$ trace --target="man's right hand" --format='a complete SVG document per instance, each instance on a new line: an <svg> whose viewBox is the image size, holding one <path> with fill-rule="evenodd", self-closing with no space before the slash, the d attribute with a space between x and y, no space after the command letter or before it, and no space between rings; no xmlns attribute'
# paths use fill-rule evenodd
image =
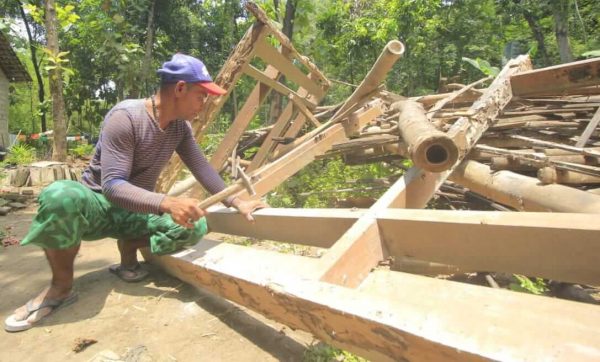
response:
<svg viewBox="0 0 600 362"><path fill-rule="evenodd" d="M174 221L178 224L188 228L193 228L196 221L207 214L205 211L198 207L198 202L196 199L179 197L166 196L160 204L160 212L169 213Z"/></svg>

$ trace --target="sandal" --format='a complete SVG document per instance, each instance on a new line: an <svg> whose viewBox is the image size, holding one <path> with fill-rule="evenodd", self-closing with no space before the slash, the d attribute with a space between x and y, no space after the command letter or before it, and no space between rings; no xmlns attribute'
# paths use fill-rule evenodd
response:
<svg viewBox="0 0 600 362"><path fill-rule="evenodd" d="M5 321L5 325L4 327L7 332L16 332L28 330L34 326L34 324L42 320L53 313L58 309L74 303L78 297L76 293L72 292L69 296L63 299L45 299L37 306L33 305L34 301L33 299L29 300L26 305L27 315L23 320L17 320L15 314L8 317ZM45 308L50 308L50 312L40 317L39 317L37 312ZM32 321L30 319L35 312L35 316Z"/></svg>
<svg viewBox="0 0 600 362"><path fill-rule="evenodd" d="M122 280L126 282L138 282L142 280L148 276L149 272L142 268L141 264L137 263L134 267L125 267L120 264L115 264L110 266L109 269L110 272L116 275Z"/></svg>

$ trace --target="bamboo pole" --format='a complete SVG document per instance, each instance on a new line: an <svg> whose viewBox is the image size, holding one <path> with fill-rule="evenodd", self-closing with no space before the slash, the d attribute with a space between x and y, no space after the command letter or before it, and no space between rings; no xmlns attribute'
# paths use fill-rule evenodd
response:
<svg viewBox="0 0 600 362"><path fill-rule="evenodd" d="M540 181L545 184L600 184L600 177L596 176L583 174L578 172L567 170L557 169L553 167L545 167L538 170L537 176Z"/></svg>
<svg viewBox="0 0 600 362"><path fill-rule="evenodd" d="M459 153L458 148L455 143L449 136L435 128L428 120L424 108L420 103L413 101L401 101L393 104L391 108L399 110L398 121L401 136L408 146L409 157L418 168L432 172L441 172L447 170L453 166L458 159Z"/></svg>
<svg viewBox="0 0 600 362"><path fill-rule="evenodd" d="M457 167L449 179L495 201L522 211L545 211L581 213L600 213L600 195L596 195L569 187L555 184L547 185L540 185L539 180L535 178L524 176L508 171L501 171L493 173L488 166L474 161L464 161Z"/></svg>
<svg viewBox="0 0 600 362"><path fill-rule="evenodd" d="M373 92L385 79L388 73L397 60L403 55L405 48L401 42L397 40L393 40L388 43L371 69L359 86L337 111L332 119L337 119L335 118L344 113L351 108L362 98L369 93Z"/></svg>
<svg viewBox="0 0 600 362"><path fill-rule="evenodd" d="M492 170L514 170L527 171L536 170L545 166L543 163L533 162L523 159L514 158L511 156L495 156L490 158L490 166ZM557 161L585 165L593 165L597 167L598 163L597 159L588 157L581 155L571 155L548 156L547 159L550 163Z"/></svg>

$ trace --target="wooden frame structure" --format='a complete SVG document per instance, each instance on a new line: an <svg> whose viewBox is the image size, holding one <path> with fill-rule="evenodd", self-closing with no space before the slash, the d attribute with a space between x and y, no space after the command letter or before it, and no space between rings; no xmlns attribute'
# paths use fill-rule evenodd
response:
<svg viewBox="0 0 600 362"><path fill-rule="evenodd" d="M290 327L305 330L328 343L376 361L421 360L600 360L600 309L592 305L458 283L404 272L408 265L419 265L425 275L434 263L455 270L515 273L567 282L600 285L600 227L596 221L600 208L599 196L557 185L547 188L507 174L491 176L489 167L465 158L503 112L515 93L523 94L556 69L533 72L527 56L510 61L487 89L479 93L473 105L445 132L455 143L459 152L457 162L444 172L432 173L413 166L368 209L266 209L255 212L255 223L246 223L238 213L215 205L207 216L210 231L318 247L325 251L319 259L279 253L204 239L194 247L169 256L157 257L144 250L144 257L178 278L255 310ZM249 9L258 19L223 68L216 80L229 91L243 72L258 81L210 163L222 170L241 136L259 106L271 89L288 96L289 103L246 170L255 181L256 197L262 197L318 157L347 142L361 128L389 111L379 85L404 49L390 44L357 90L325 123L313 113L330 85L326 78L281 35L260 9L249 2ZM448 177L521 212L421 210ZM464 89L436 100L449 104L468 95ZM225 100L219 99L203 115L210 121ZM254 55L269 63L263 72L249 63ZM277 81L280 74L298 85L296 91ZM297 140L284 147L277 147L276 139L289 136ZM283 46L279 52L264 40L270 34ZM186 191L193 183L184 182L171 191L176 195ZM394 260L396 272L380 267L380 263ZM296 137L308 120L313 128L300 137ZM407 151L401 144L386 148L401 154ZM168 189L173 183L172 176L164 178L163 189ZM567 196L569 200L554 198L547 191ZM308 74L303 73L290 59L302 64ZM586 80L585 89L597 84ZM499 176L495 182L480 179ZM530 211L562 211L549 213Z"/></svg>

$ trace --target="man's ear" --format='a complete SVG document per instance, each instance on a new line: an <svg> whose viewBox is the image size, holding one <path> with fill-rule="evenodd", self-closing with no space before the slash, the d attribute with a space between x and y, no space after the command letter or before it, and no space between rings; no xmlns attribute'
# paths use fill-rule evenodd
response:
<svg viewBox="0 0 600 362"><path fill-rule="evenodd" d="M178 96L184 94L186 89L187 89L185 81L178 81L175 85L175 95Z"/></svg>

